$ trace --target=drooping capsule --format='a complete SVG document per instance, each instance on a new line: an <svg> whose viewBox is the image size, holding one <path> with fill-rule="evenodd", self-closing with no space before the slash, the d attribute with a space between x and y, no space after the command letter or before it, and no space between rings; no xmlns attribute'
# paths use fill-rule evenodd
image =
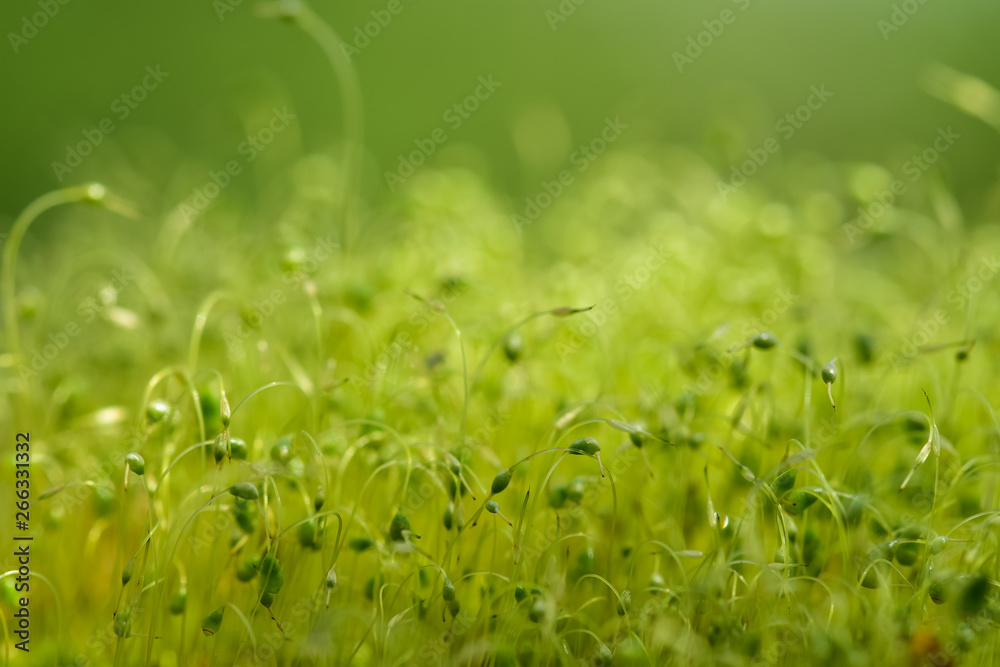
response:
<svg viewBox="0 0 1000 667"><path fill-rule="evenodd" d="M181 588L172 596L170 604L170 613L174 615L182 614L186 610L187 592L184 588Z"/></svg>
<svg viewBox="0 0 1000 667"><path fill-rule="evenodd" d="M752 340L752 345L756 348L763 350L768 350L774 347L778 344L778 340L771 332L761 332L756 334Z"/></svg>
<svg viewBox="0 0 1000 667"><path fill-rule="evenodd" d="M170 407L168 403L161 399L157 399L150 402L146 410L146 416L148 424L157 424L165 421L170 413Z"/></svg>
<svg viewBox="0 0 1000 667"><path fill-rule="evenodd" d="M504 339L504 352L507 359L512 363L516 363L519 359L523 351L523 340L521 334L515 331L513 332Z"/></svg>
<svg viewBox="0 0 1000 667"><path fill-rule="evenodd" d="M442 597L444 600L449 602L455 599L456 595L456 590L453 582L448 578L446 576L442 585Z"/></svg>
<svg viewBox="0 0 1000 667"><path fill-rule="evenodd" d="M507 469L497 474L492 483L491 492L495 495L500 493L507 488L511 481L512 475L512 469Z"/></svg>
<svg viewBox="0 0 1000 667"><path fill-rule="evenodd" d="M126 563L122 570L121 577L122 584L123 586L127 585L132 578L134 573L135 563L135 558L133 557Z"/></svg>
<svg viewBox="0 0 1000 667"><path fill-rule="evenodd" d="M215 463L221 463L222 461L227 455L229 451L229 441L224 433L217 436L214 443L213 452Z"/></svg>
<svg viewBox="0 0 1000 667"><path fill-rule="evenodd" d="M394 516L390 524L389 531L390 538L394 541L405 541L407 536L411 533L411 528L409 520L407 516L401 512L397 512Z"/></svg>
<svg viewBox="0 0 1000 667"><path fill-rule="evenodd" d="M247 500L255 500L259 498L259 492L255 485L249 482L239 482L230 487L229 491L233 496Z"/></svg>
<svg viewBox="0 0 1000 667"><path fill-rule="evenodd" d="M247 459L248 450L246 442L239 438L230 438L229 443L229 448L232 458L243 460Z"/></svg>
<svg viewBox="0 0 1000 667"><path fill-rule="evenodd" d="M138 476L144 475L145 467L145 462L143 457L139 453L133 452L127 455L125 459L128 466L131 471Z"/></svg>
<svg viewBox="0 0 1000 667"><path fill-rule="evenodd" d="M220 630L225 608L225 604L216 609L204 618L202 625L202 632L207 636L213 636Z"/></svg>

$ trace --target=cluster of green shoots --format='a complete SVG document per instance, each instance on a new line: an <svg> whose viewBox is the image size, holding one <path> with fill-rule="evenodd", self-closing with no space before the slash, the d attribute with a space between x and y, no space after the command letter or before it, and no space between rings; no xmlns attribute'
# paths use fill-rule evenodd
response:
<svg viewBox="0 0 1000 667"><path fill-rule="evenodd" d="M996 664L1000 595L1000 424L997 420L1000 301L982 268L1000 246L997 224L941 223L915 187L886 224L851 246L840 229L846 215L881 188L880 170L803 159L784 188L750 184L722 203L714 170L687 150L649 149L606 155L574 193L567 193L522 237L500 201L470 172L423 170L383 216L343 207L342 216L370 224L342 226L335 256L317 254L313 239L329 234L330 213L290 177L239 222L224 199L183 230L95 184L40 197L17 221L4 248L0 421L32 432L32 665L485 665L741 665ZM42 216L64 234L46 259L15 263L30 225ZM18 598L9 566L0 580L2 664L28 664L12 651L10 612ZM72 234L87 224L109 232L98 250ZM92 322L79 316L80 298L106 294ZM108 291L108 273L125 262L133 283ZM54 354L39 353L70 320L78 326ZM327 158L306 155L289 171L300 173ZM4 460L3 489L13 476Z"/></svg>

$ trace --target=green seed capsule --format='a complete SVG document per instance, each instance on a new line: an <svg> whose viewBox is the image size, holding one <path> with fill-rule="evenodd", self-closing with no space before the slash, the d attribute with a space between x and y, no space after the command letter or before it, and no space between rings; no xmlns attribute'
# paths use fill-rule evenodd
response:
<svg viewBox="0 0 1000 667"><path fill-rule="evenodd" d="M394 541L405 541L407 533L410 533L410 523L406 515L400 512L398 512L393 518L390 525L389 532L390 538Z"/></svg>
<svg viewBox="0 0 1000 667"><path fill-rule="evenodd" d="M489 513L496 514L499 512L499 506L496 501L490 500L485 503L485 508Z"/></svg>
<svg viewBox="0 0 1000 667"><path fill-rule="evenodd" d="M125 638L129 636L130 632L130 608L124 608L115 615L114 624L114 631L115 635L121 638Z"/></svg>
<svg viewBox="0 0 1000 667"><path fill-rule="evenodd" d="M159 399L153 401L147 406L146 413L147 420L149 424L156 424L164 422L170 414L170 406L166 401Z"/></svg>
<svg viewBox="0 0 1000 667"><path fill-rule="evenodd" d="M114 491L110 488L102 485L97 485L94 490L94 499L95 511L98 517L103 517L108 515L114 511L117 503Z"/></svg>
<svg viewBox="0 0 1000 667"><path fill-rule="evenodd" d="M461 606L459 601L456 599L448 602L447 604L448 610L452 617L457 617L460 611Z"/></svg>
<svg viewBox="0 0 1000 667"><path fill-rule="evenodd" d="M170 604L170 614L177 615L184 613L186 608L187 594L186 590L180 588L172 597Z"/></svg>
<svg viewBox="0 0 1000 667"><path fill-rule="evenodd" d="M985 607L991 587L990 579L980 573L969 578L962 591L957 601L959 609L964 613L968 615L976 615Z"/></svg>
<svg viewBox="0 0 1000 667"><path fill-rule="evenodd" d="M931 541L930 548L931 552L936 555L941 553L947 546L949 541L949 538L945 536L938 536Z"/></svg>
<svg viewBox="0 0 1000 667"><path fill-rule="evenodd" d="M454 507L453 503L449 502L444 512L443 519L443 524L446 529L450 531L454 524Z"/></svg>
<svg viewBox="0 0 1000 667"><path fill-rule="evenodd" d="M300 524L297 533L298 542L302 547L309 548L314 548L316 539L316 523L311 519Z"/></svg>
<svg viewBox="0 0 1000 667"><path fill-rule="evenodd" d="M238 580L245 583L251 581L257 576L260 560L259 558L255 557L244 561L237 566L236 575Z"/></svg>
<svg viewBox="0 0 1000 667"><path fill-rule="evenodd" d="M879 578L874 565L870 567L866 566L867 569L863 568L859 574L859 579L862 586L869 589L874 589L879 587Z"/></svg>
<svg viewBox="0 0 1000 667"><path fill-rule="evenodd" d="M449 578L445 578L442 587L442 598L446 601L451 601L455 599L456 595L456 591L455 587L453 583Z"/></svg>
<svg viewBox="0 0 1000 667"><path fill-rule="evenodd" d="M572 502L578 503L583 499L585 491L585 486L583 480L579 478L573 478L566 487L566 498Z"/></svg>
<svg viewBox="0 0 1000 667"><path fill-rule="evenodd" d="M282 464L287 464L290 460L292 456L291 447L291 442L289 438L283 437L278 440L272 447L270 451L270 456L273 460Z"/></svg>
<svg viewBox="0 0 1000 667"><path fill-rule="evenodd" d="M268 591L264 591L260 597L260 604L266 608L270 608L272 606L274 599L274 595Z"/></svg>
<svg viewBox="0 0 1000 667"><path fill-rule="evenodd" d="M549 497L550 506L555 509L561 509L565 504L568 498L568 494L567 487L564 485L552 487L550 490Z"/></svg>
<svg viewBox="0 0 1000 667"><path fill-rule="evenodd" d="M796 469L791 469L779 475L772 484L772 490L777 498L781 498L794 487L796 479L797 471Z"/></svg>
<svg viewBox="0 0 1000 667"><path fill-rule="evenodd" d="M139 453L131 452L124 458L130 470L135 474L139 476L143 476L145 469L145 462L143 457Z"/></svg>
<svg viewBox="0 0 1000 667"><path fill-rule="evenodd" d="M948 601L950 596L949 592L951 585L950 579L942 577L937 577L931 581L928 591L929 596L934 603L940 605Z"/></svg>
<svg viewBox="0 0 1000 667"><path fill-rule="evenodd" d="M262 590L273 595L278 593L283 585L283 574L279 562L274 556L268 555L263 558L259 567L260 581L260 586Z"/></svg>
<svg viewBox="0 0 1000 667"><path fill-rule="evenodd" d="M371 601L374 601L376 594L382 587L384 583L384 576L381 572L374 575L367 580L364 587L364 593L366 598Z"/></svg>
<svg viewBox="0 0 1000 667"><path fill-rule="evenodd" d="M601 449L599 444L595 438L591 437L584 437L573 442L569 447L571 451L570 453L582 455L594 455L600 452Z"/></svg>
<svg viewBox="0 0 1000 667"><path fill-rule="evenodd" d="M202 631L207 636L215 635L220 629L225 609L225 605L218 608L205 617L202 623Z"/></svg>
<svg viewBox="0 0 1000 667"><path fill-rule="evenodd" d="M357 553L361 553L369 549L373 546L374 542L373 540L367 537L357 537L349 539L348 548Z"/></svg>
<svg viewBox="0 0 1000 667"><path fill-rule="evenodd" d="M870 335L863 333L858 333L855 338L855 351L857 356L862 363L867 365L871 363L874 357L874 341Z"/></svg>
<svg viewBox="0 0 1000 667"><path fill-rule="evenodd" d="M624 590L620 595L620 599L617 605L617 612L619 616L624 616L631 607L632 597L629 590Z"/></svg>
<svg viewBox="0 0 1000 667"><path fill-rule="evenodd" d="M838 370L834 361L831 361L821 368L821 377L823 382L827 384L833 384L838 376Z"/></svg>
<svg viewBox="0 0 1000 667"><path fill-rule="evenodd" d="M491 490L492 494L498 494L507 488L511 481L512 475L512 469L508 469L497 474L492 483Z"/></svg>
<svg viewBox="0 0 1000 667"><path fill-rule="evenodd" d="M504 351L505 355L510 362L513 363L517 362L521 356L523 351L523 340L521 334L515 331L505 338L504 343Z"/></svg>
<svg viewBox="0 0 1000 667"><path fill-rule="evenodd" d="M247 500L255 500L259 498L259 493L257 488L250 482L240 482L230 487L229 491L233 496Z"/></svg>
<svg viewBox="0 0 1000 667"><path fill-rule="evenodd" d="M221 462L226 456L228 452L228 440L223 433L216 437L213 450L214 459L217 464Z"/></svg>
<svg viewBox="0 0 1000 667"><path fill-rule="evenodd" d="M314 511L319 512L325 503L325 492L324 488L321 484L317 489L316 494L314 498Z"/></svg>
<svg viewBox="0 0 1000 667"><path fill-rule="evenodd" d="M768 350L774 347L778 344L778 340L771 332L761 332L756 334L752 340L752 345L757 348L763 350Z"/></svg>
<svg viewBox="0 0 1000 667"><path fill-rule="evenodd" d="M575 571L577 579L586 574L591 574L596 572L596 554L594 548L589 545L582 549L577 558Z"/></svg>
<svg viewBox="0 0 1000 667"><path fill-rule="evenodd" d="M256 527L254 518L255 514L255 505L250 501L240 498L236 498L233 507L233 513L238 526L246 534L251 536L254 532Z"/></svg>
<svg viewBox="0 0 1000 667"><path fill-rule="evenodd" d="M126 563L122 571L121 576L122 585L124 586L127 585L132 578L134 573L135 563L134 556Z"/></svg>
<svg viewBox="0 0 1000 667"><path fill-rule="evenodd" d="M545 616L547 607L544 598L538 597L534 599L529 611L529 617L532 622L539 623Z"/></svg>
<svg viewBox="0 0 1000 667"><path fill-rule="evenodd" d="M661 589L665 587L665 581L661 573L655 570L651 575L648 587L652 589ZM661 592L657 590L658 591L654 591L654 594Z"/></svg>
<svg viewBox="0 0 1000 667"><path fill-rule="evenodd" d="M786 512L793 515L797 515L803 512L816 502L817 498L813 493L800 490L794 490L786 494L783 506Z"/></svg>
<svg viewBox="0 0 1000 667"><path fill-rule="evenodd" d="M239 438L231 438L229 441L229 448L232 458L243 460L247 460L248 450L247 445L245 441Z"/></svg>
<svg viewBox="0 0 1000 667"><path fill-rule="evenodd" d="M898 545L896 552L896 559L901 565L910 566L914 564L919 558L921 544L914 542L905 542Z"/></svg>
<svg viewBox="0 0 1000 667"><path fill-rule="evenodd" d="M527 592L524 586L519 583L515 588L514 594L516 602L520 603L528 596Z"/></svg>

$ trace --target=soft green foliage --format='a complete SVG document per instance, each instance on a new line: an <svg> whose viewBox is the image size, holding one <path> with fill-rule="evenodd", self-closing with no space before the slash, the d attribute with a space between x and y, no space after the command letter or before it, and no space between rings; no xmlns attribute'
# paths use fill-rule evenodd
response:
<svg viewBox="0 0 1000 667"><path fill-rule="evenodd" d="M504 204L469 171L425 169L402 189L393 207L350 212L368 225L356 239L333 230L342 194L328 180L341 163L325 155L306 155L261 179L272 188L245 209L221 200L184 230L149 211L154 230L115 237L141 277L37 374L22 373L55 324L75 315L75 297L109 261L102 252L84 253L60 275L27 261L18 276L20 355L4 347L2 418L33 428L33 489L62 491L34 501L34 570L53 584L32 588L40 665L82 654L94 665L571 665L847 665L922 664L945 651L953 664L996 664L1000 511L996 367L1000 359L1000 291L993 286L1000 228L993 220L961 220L942 177L928 175L880 222L850 243L841 224L875 197L885 169L791 156L793 178L772 187L757 181L722 200L710 164L688 149L623 148L607 155L522 235ZM63 221L101 220L108 210L64 208ZM341 247L324 258L315 240L329 236ZM42 295L43 310L28 307L29 286Z"/></svg>

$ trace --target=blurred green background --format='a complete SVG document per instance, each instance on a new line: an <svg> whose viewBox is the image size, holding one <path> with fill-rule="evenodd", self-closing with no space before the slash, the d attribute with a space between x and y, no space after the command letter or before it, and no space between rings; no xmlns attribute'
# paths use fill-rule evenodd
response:
<svg viewBox="0 0 1000 667"><path fill-rule="evenodd" d="M574 147L598 135L606 117L618 115L631 126L619 144L677 143L697 149L720 173L773 132L774 121L807 100L810 86L824 84L835 96L783 148L776 165L793 153L815 151L837 160L879 162L896 171L906 150L928 147L939 127L951 126L963 137L942 161L947 181L969 216L995 211L1000 137L992 128L923 92L919 83L921 68L934 61L1000 86L1000 62L995 52L1000 6L995 0L927 1L885 40L877 21L890 19L896 3L885 0L803 2L754 0L669 3L634 0L584 0L554 29L546 12L559 10L559 0L532 2L461 2L454 0L399 0L403 8L354 59L364 93L367 155L365 197L373 204L392 196L381 174L442 122L442 112L474 91L478 76L492 74L502 85L431 158L430 165L467 164L512 199L511 210L564 168ZM69 0L15 55L9 32L21 32L24 17L40 11L37 1L10 0L0 6L6 44L0 50L4 119L0 230L34 197L59 185L51 164L108 115L115 98L142 81L146 65L160 66L169 76L64 183L100 178L118 186L103 168L108 159L124 160L151 178L165 177L187 160L216 169L232 158L247 129L241 121L249 107L287 104L299 115L297 152L327 151L341 139L339 91L331 69L316 45L297 29L256 16L253 0L229 0L224 19L210 0L103 4ZM316 4L314 8L348 40L389 0ZM680 73L672 57L727 8L736 18ZM168 197L176 204L188 189Z"/></svg>

